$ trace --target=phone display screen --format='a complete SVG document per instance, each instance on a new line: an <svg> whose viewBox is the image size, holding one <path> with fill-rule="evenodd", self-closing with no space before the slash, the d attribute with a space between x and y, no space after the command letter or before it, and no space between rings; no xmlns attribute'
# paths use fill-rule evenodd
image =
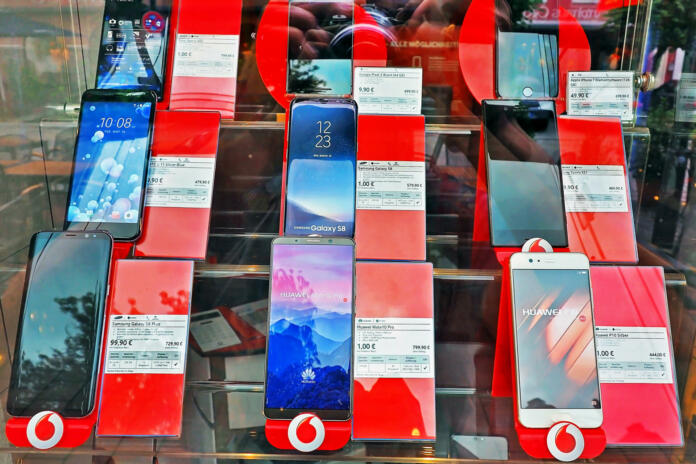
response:
<svg viewBox="0 0 696 464"><path fill-rule="evenodd" d="M30 416L45 410L55 411L65 417L83 417L90 413L94 404L111 249L111 238L102 232L78 233L40 232L34 236L30 248L29 267L26 279L24 300L20 320L8 398L8 413L17 416Z"/></svg>
<svg viewBox="0 0 696 464"><path fill-rule="evenodd" d="M119 89L152 90L162 97L168 28L169 6L165 4L154 10L140 0L106 0L98 64L96 89Z"/></svg>
<svg viewBox="0 0 696 464"><path fill-rule="evenodd" d="M323 103L304 101L293 104L290 119L286 197L285 235L302 235L353 236L355 211L356 153L356 108L352 101L333 100Z"/></svg>
<svg viewBox="0 0 696 464"><path fill-rule="evenodd" d="M295 94L326 94L343 95L350 94L352 86L353 2L342 0L329 1L303 0L290 0L289 9L288 59L287 92Z"/></svg>
<svg viewBox="0 0 696 464"><path fill-rule="evenodd" d="M131 224L137 233L141 212L150 146L150 136L153 113L153 103L145 101L84 101L81 113L67 213L68 228L78 230L100 228L111 231L107 224ZM115 238L125 238L114 232Z"/></svg>
<svg viewBox="0 0 696 464"><path fill-rule="evenodd" d="M488 189L492 245L497 246L520 246L528 239L538 237L546 239L552 246L567 246L567 237L560 160L560 150L554 104L550 101L485 101L484 106L484 130L487 158Z"/></svg>
<svg viewBox="0 0 696 464"><path fill-rule="evenodd" d="M594 339L594 330L588 269L570 269L566 270L552 269L513 269L513 279L514 320L515 324L519 407L523 409L601 409Z"/></svg>
<svg viewBox="0 0 696 464"><path fill-rule="evenodd" d="M300 412L314 411L323 419L347 419L350 413L351 381L353 278L354 247L345 245L314 245L274 244L272 251L272 272L270 297L265 404L266 415L271 418L292 417Z"/></svg>

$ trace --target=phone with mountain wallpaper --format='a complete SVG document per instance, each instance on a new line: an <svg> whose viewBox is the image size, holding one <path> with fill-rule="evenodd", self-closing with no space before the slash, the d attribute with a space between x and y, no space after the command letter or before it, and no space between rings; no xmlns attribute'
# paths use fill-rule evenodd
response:
<svg viewBox="0 0 696 464"><path fill-rule="evenodd" d="M291 419L303 412L314 413L323 420L348 420L351 415L352 389L352 365L354 290L354 242L347 238L324 238L280 237L273 241L271 255L271 274L269 296L264 414L268 419Z"/></svg>
<svg viewBox="0 0 696 464"><path fill-rule="evenodd" d="M355 216L357 107L352 99L294 99L290 108L284 234L300 236L312 235L353 237Z"/></svg>
<svg viewBox="0 0 696 464"><path fill-rule="evenodd" d="M570 421L582 428L597 428L602 424L603 416L596 356L589 260L585 255L577 253L515 253L510 260L512 291L513 326L516 366L518 419L523 426L533 428L547 428L560 421Z"/></svg>
<svg viewBox="0 0 696 464"><path fill-rule="evenodd" d="M92 231L88 233L68 232L38 232L31 239L24 289L7 400L7 412L13 416L28 417L45 410L55 411L64 417L84 417L94 410L106 298L108 293L109 271L112 249L112 239L106 232Z"/></svg>
<svg viewBox="0 0 696 464"><path fill-rule="evenodd" d="M106 0L102 26L102 33L99 51L96 85L96 89L114 89L153 90L161 101L164 85L167 43L169 27L170 0L158 1L157 8L148 6L152 3L141 0Z"/></svg>

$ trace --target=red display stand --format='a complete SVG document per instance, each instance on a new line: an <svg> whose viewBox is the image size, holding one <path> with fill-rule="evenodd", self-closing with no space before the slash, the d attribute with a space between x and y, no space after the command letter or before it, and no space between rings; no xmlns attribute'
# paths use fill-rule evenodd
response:
<svg viewBox="0 0 696 464"><path fill-rule="evenodd" d="M270 444L278 449L295 450L303 452L322 451L334 451L343 448L350 439L352 421L322 421L312 414L306 413L298 415L294 420L273 420L267 419L265 425L265 435Z"/></svg>

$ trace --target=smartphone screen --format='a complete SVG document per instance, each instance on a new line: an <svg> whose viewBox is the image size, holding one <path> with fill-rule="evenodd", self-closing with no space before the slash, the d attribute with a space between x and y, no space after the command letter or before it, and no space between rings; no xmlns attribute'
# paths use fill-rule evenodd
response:
<svg viewBox="0 0 696 464"><path fill-rule="evenodd" d="M73 230L89 230L100 229L109 231L116 239L131 240L139 235L149 153L155 101L154 94L147 92L88 91L84 95L80 114L78 136L75 149L74 163L66 214L66 228Z"/></svg>
<svg viewBox="0 0 696 464"><path fill-rule="evenodd" d="M94 403L112 244L111 238L105 233L96 231L87 233L39 232L32 237L21 312L7 403L8 412L13 416L28 417L45 410L52 410L66 417L84 417L92 411Z"/></svg>
<svg viewBox="0 0 696 464"><path fill-rule="evenodd" d="M135 0L106 0L98 62L96 89L126 89L154 91L161 100L163 88L170 7L169 2L157 2L158 8L150 7L154 2Z"/></svg>
<svg viewBox="0 0 696 464"><path fill-rule="evenodd" d="M291 418L301 412L313 412L323 419L344 420L350 418L354 249L354 245L320 244L315 245L275 243L272 248L272 270L270 297L265 398L265 415L270 418Z"/></svg>
<svg viewBox="0 0 696 464"><path fill-rule="evenodd" d="M352 100L336 99L296 101L292 103L290 118L284 231L286 235L354 236L356 173L356 106Z"/></svg>
<svg viewBox="0 0 696 464"><path fill-rule="evenodd" d="M555 107L553 101L484 101L483 110L487 163L489 209L492 246L521 246L526 240L537 237L544 238L553 246L567 246L567 237L560 162L560 149L557 129Z"/></svg>
<svg viewBox="0 0 696 464"><path fill-rule="evenodd" d="M519 407L523 409L601 409L595 349L589 274L588 269L512 269L517 362Z"/></svg>
<svg viewBox="0 0 696 464"><path fill-rule="evenodd" d="M353 11L353 2L344 0L290 0L289 7L288 58L287 91L292 94L323 94L346 95L351 93L352 85Z"/></svg>

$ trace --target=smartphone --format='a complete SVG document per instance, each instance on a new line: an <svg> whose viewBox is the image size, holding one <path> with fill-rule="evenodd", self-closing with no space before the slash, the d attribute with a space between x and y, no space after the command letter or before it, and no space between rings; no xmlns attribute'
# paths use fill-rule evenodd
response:
<svg viewBox="0 0 696 464"><path fill-rule="evenodd" d="M141 232L143 206L156 102L155 93L148 91L124 91L88 90L83 94L66 211L65 230L106 230L117 240L128 241L136 240Z"/></svg>
<svg viewBox="0 0 696 464"><path fill-rule="evenodd" d="M84 232L38 232L31 239L25 280L7 402L8 414L19 417L30 417L39 412L49 410L57 412L64 417L84 417L91 413L95 405L95 395L102 340L112 247L112 239L109 234L99 231Z"/></svg>
<svg viewBox="0 0 696 464"><path fill-rule="evenodd" d="M291 94L320 94L347 95L351 93L352 85L353 17L353 1L339 0L290 0L289 7L287 82L287 92Z"/></svg>
<svg viewBox="0 0 696 464"><path fill-rule="evenodd" d="M567 234L560 159L560 149L554 101L514 100L484 100L483 105L484 135L486 158L491 242L493 246L521 246L527 239L538 237L546 239L553 247L567 247Z"/></svg>
<svg viewBox="0 0 696 464"><path fill-rule="evenodd" d="M290 110L288 143L284 234L302 236L315 235L352 237L354 233L355 214L357 107L352 99L296 99L291 103Z"/></svg>
<svg viewBox="0 0 696 464"><path fill-rule="evenodd" d="M96 89L122 89L154 91L161 101L164 86L166 53L167 47L170 7L170 1L157 2L157 8L151 6L154 2L142 0L106 0L103 19L96 80Z"/></svg>
<svg viewBox="0 0 696 464"><path fill-rule="evenodd" d="M271 252L271 271L267 336L264 414L268 419L291 419L301 412L310 412L325 420L347 420L351 416L354 291L354 242L348 238L281 237L273 240Z"/></svg>
<svg viewBox="0 0 696 464"><path fill-rule="evenodd" d="M531 428L547 428L560 421L569 421L581 428L596 428L602 425L603 417L597 368L589 261L585 255L578 253L514 253L510 260L512 291L512 313L516 363L518 419L523 426Z"/></svg>

